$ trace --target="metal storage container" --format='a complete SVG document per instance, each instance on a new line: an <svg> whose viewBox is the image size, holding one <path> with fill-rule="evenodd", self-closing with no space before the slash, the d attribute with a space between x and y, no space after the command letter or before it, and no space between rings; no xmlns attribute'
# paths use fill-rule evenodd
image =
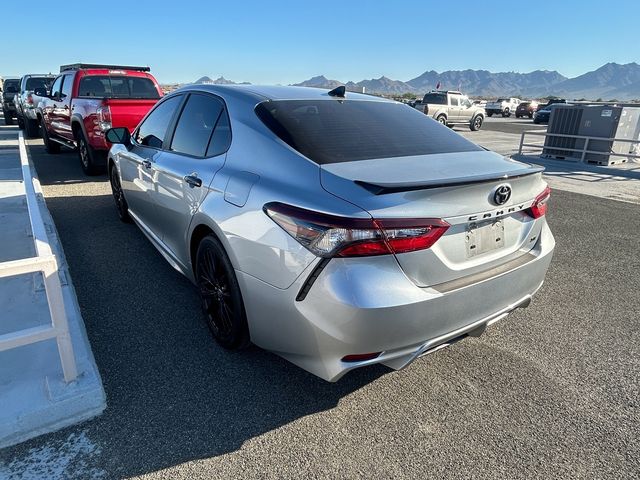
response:
<svg viewBox="0 0 640 480"><path fill-rule="evenodd" d="M624 107L608 105L568 105L555 108L551 114L548 129L548 133L594 137L629 139L638 139L640 135L640 108L634 107ZM611 156L610 153L630 153L634 147L629 142L614 142L610 140L589 140L587 150L596 152L585 154L584 161L604 165L626 162L628 158ZM585 139L578 138L546 137L542 155L559 159L571 158L580 160L582 156L581 150L585 147Z"/></svg>

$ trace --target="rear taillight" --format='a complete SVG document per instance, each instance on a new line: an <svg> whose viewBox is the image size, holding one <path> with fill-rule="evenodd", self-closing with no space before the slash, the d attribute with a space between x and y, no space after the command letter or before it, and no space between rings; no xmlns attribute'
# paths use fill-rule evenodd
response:
<svg viewBox="0 0 640 480"><path fill-rule="evenodd" d="M528 215L535 219L539 218L545 215L547 210L547 203L550 197L551 190L548 185L543 192L536 197L531 207L528 209L526 211Z"/></svg>
<svg viewBox="0 0 640 480"><path fill-rule="evenodd" d="M112 127L112 119L110 107L107 104L102 106L98 107L97 111L98 125L102 131L106 131Z"/></svg>
<svg viewBox="0 0 640 480"><path fill-rule="evenodd" d="M319 213L279 203L271 203L264 206L265 213L296 240L313 253L321 257L347 257L368 256L410 252L430 248L445 232L450 227L448 223L440 219L368 219L341 217Z"/></svg>

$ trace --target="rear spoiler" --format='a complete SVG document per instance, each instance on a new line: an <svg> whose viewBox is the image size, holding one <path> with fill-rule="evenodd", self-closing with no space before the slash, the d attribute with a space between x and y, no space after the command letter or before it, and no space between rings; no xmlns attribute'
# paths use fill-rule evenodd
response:
<svg viewBox="0 0 640 480"><path fill-rule="evenodd" d="M429 181L393 183L374 183L357 180L353 182L364 188L375 195L381 195L393 193L449 187L508 180L518 178L543 172L546 168L538 166L529 166L529 167L502 173L493 173L468 177L437 180Z"/></svg>

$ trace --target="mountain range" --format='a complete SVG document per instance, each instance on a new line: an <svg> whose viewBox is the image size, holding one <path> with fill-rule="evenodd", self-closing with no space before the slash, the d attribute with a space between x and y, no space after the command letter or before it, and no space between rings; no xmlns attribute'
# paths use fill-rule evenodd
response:
<svg viewBox="0 0 640 480"><path fill-rule="evenodd" d="M452 70L441 72L429 70L415 78L406 81L396 80L383 76L379 78L344 82L319 75L293 85L333 89L340 85L345 85L348 90L365 92L389 95L397 95L408 93L419 95L436 88L458 90L473 96L491 97L506 96L519 96L523 98L540 98L550 96L564 97L570 99L608 100L612 99L623 100L640 99L640 65L634 62L629 64L608 63L597 69L573 78L567 78L556 71L538 70L527 73L507 72L492 73L486 70ZM194 83L227 84L237 84L221 76L214 80L206 76L199 79Z"/></svg>

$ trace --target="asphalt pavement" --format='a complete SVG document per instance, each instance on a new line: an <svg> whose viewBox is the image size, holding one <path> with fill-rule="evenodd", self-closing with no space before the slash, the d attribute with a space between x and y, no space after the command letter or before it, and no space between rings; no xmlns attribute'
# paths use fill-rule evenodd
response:
<svg viewBox="0 0 640 480"><path fill-rule="evenodd" d="M240 353L229 353L216 346L207 330L193 286L169 266L135 226L121 223L117 218L106 176L91 178L83 176L76 153L47 155L37 140L29 147L50 210L61 237L89 337L107 395L107 409L100 418L0 451L0 477L17 478L381 478L637 479L640 475L640 298L638 294L640 214L636 205L554 190L548 216L558 246L545 284L528 309L518 311L489 329L482 338L469 339L417 361L399 373L380 366L351 372L336 384L327 383L256 347Z"/></svg>

